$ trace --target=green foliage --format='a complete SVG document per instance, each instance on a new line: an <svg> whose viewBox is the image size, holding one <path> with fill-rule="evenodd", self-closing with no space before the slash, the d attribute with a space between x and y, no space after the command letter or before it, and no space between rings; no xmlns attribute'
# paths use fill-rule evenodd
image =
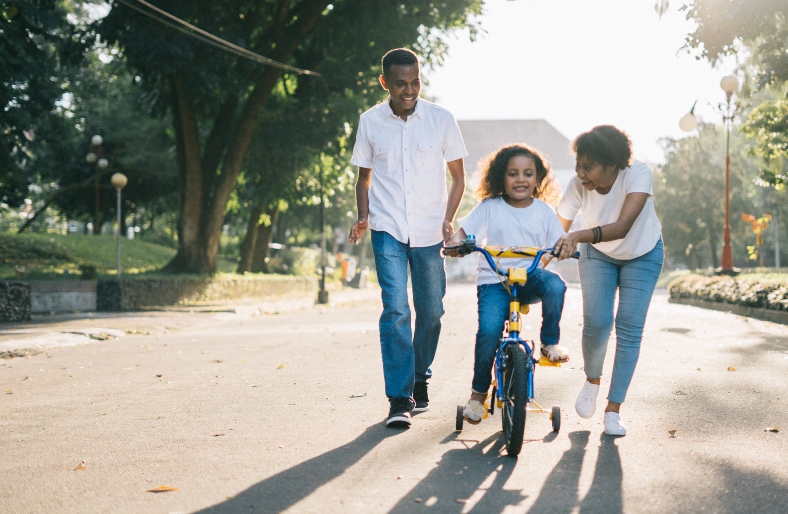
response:
<svg viewBox="0 0 788 514"><path fill-rule="evenodd" d="M719 127L704 124L699 127L699 134L679 140L666 140L666 162L655 176L654 185L656 210L662 223L668 269L681 265L693 269L710 266L718 267L724 227L725 133ZM741 221L741 213L761 210L761 192L753 182L761 166L760 159L746 155L746 141L735 131L731 135L731 159L730 216L732 247L735 264L744 266L749 260L745 246L751 238L748 225Z"/></svg>
<svg viewBox="0 0 788 514"><path fill-rule="evenodd" d="M61 57L69 54L71 27L66 17L68 13L63 2L55 0L18 0L0 3L0 96L0 202L13 206L20 206L26 195L28 185L33 178L30 166L36 148L42 139L39 128L53 112L56 102L63 93L61 77L63 61Z"/></svg>

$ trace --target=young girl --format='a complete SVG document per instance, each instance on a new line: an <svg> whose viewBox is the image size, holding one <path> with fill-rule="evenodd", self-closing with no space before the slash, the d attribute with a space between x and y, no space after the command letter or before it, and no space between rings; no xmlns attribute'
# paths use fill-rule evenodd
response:
<svg viewBox="0 0 788 514"><path fill-rule="evenodd" d="M452 238L452 242L460 242L469 234L475 235L478 243L487 245L548 247L565 234L564 230L555 212L549 204L558 202L559 190L549 164L538 152L524 145L511 145L500 149L489 157L481 172L482 176L476 194L480 202L469 215L459 220L460 228ZM510 297L498 274L490 268L483 256L479 255L477 267L477 289L479 328L476 336L474 372L471 396L464 410L464 417L469 423L478 424L484 416L484 404L491 381L491 372L495 354L508 313ZM540 336L542 353L553 361L568 361L568 350L559 344L559 324L562 312L566 287L561 277L557 274L538 267L529 277L527 283L517 291L520 303L529 304L542 302L542 324ZM501 269L527 267L533 259L500 259ZM456 251L447 250L448 255L456 255Z"/></svg>

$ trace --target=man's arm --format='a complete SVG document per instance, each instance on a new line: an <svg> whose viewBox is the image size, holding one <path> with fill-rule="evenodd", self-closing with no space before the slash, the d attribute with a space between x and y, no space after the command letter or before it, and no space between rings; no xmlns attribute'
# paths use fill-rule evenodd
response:
<svg viewBox="0 0 788 514"><path fill-rule="evenodd" d="M351 229L349 238L349 242L356 245L360 239L364 236L368 225L369 207L369 191L371 183L372 169L359 167L357 181L355 189L356 193L357 207L358 217Z"/></svg>
<svg viewBox="0 0 788 514"><path fill-rule="evenodd" d="M464 160L461 158L447 163L450 176L452 181L448 196L446 212L442 228L443 232L444 242L448 242L451 238L453 234L453 221L465 191L465 181Z"/></svg>

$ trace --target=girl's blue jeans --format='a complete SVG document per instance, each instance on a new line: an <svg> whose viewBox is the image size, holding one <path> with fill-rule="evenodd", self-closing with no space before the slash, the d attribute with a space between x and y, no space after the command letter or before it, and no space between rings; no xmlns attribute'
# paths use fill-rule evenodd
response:
<svg viewBox="0 0 788 514"><path fill-rule="evenodd" d="M487 392L491 383L491 372L498 344L502 336L504 322L508 317L509 312L510 294L501 283L478 285L477 290L479 327L476 337L474 372L472 390L478 392ZM530 304L542 302L542 324L540 336L541 345L556 345L560 338L560 323L566 290L566 286L559 274L539 268L530 274L525 286L518 286L518 298L521 303Z"/></svg>
<svg viewBox="0 0 788 514"><path fill-rule="evenodd" d="M614 259L595 249L589 244L580 244L579 275L582 289L584 320L582 340L585 373L588 379L597 379L601 376L609 337L615 323L617 342L611 384L607 399L614 403L623 403L637 363L647 313L663 261L663 244L661 238L650 252L631 260L620 260ZM618 306L614 313L616 293L618 291Z"/></svg>
<svg viewBox="0 0 788 514"><path fill-rule="evenodd" d="M378 281L381 287L383 310L379 323L379 328L386 395L390 398L411 398L415 381L426 382L432 375L431 365L434 359L441 329L441 318L444 312L443 303L446 287L444 259L441 255L442 243L426 247L415 247L402 243L386 232L372 230L371 236ZM411 313L408 297L408 267L410 271L414 307L416 315L415 332L411 333Z"/></svg>

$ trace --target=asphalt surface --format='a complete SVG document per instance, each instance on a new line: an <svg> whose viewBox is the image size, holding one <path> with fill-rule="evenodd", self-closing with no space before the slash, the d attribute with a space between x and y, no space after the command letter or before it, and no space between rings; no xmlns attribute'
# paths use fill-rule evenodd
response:
<svg viewBox="0 0 788 514"><path fill-rule="evenodd" d="M536 402L563 407L562 430L554 434L547 416L529 413L523 450L517 459L504 455L499 412L478 425L454 431L455 407L466 400L470 387L476 319L474 286L450 285L441 340L430 386L431 410L416 416L411 430L388 430L383 423L388 407L383 388L377 322L380 310L379 290L332 292L333 306L311 306L311 298L109 315L65 315L36 318L32 323L0 325L0 512L244 513L249 512L568 512L785 512L788 499L788 327L724 313L668 303L663 291L655 297L647 324L639 366L621 413L630 433L621 439L602 435L602 397L592 420L579 419L572 406L582 383L580 290L570 287L562 324L562 340L574 358L563 367L536 369ZM524 321L533 334L540 324L538 307ZM603 385L606 393L614 348L610 344ZM162 486L178 489L156 493L146 491Z"/></svg>

